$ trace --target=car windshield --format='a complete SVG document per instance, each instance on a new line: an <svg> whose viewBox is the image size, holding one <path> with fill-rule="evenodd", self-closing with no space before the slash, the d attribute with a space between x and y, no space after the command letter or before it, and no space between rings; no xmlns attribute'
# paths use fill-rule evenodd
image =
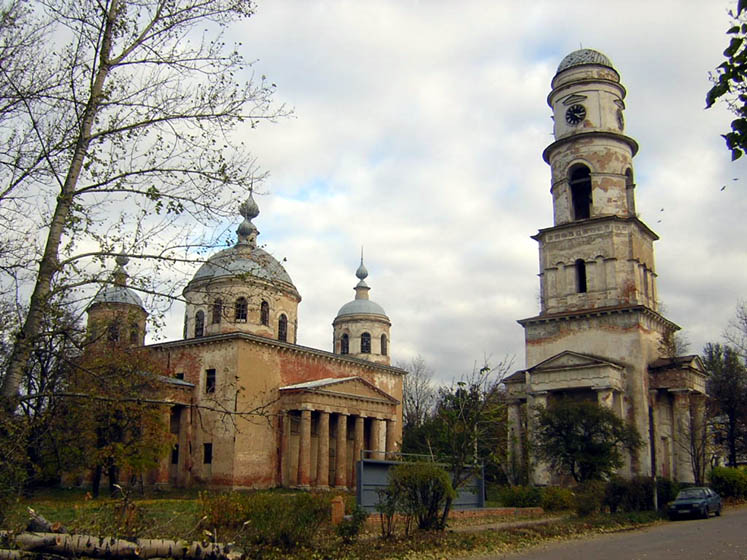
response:
<svg viewBox="0 0 747 560"><path fill-rule="evenodd" d="M698 498L705 497L705 491L700 488L688 488L690 489L685 489L679 492L677 499Z"/></svg>

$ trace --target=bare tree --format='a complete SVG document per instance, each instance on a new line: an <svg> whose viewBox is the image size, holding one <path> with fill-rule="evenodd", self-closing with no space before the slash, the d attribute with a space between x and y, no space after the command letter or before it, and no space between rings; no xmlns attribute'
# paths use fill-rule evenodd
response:
<svg viewBox="0 0 747 560"><path fill-rule="evenodd" d="M196 224L215 223L247 196L257 176L253 160L240 142L239 132L284 113L270 104L274 86L262 79L239 84L236 77L247 72L248 65L236 50L225 45L220 38L224 26L252 15L254 5L247 0L36 0L0 27L0 40L16 47L11 56L0 50L0 117L4 138L0 152L0 223L13 225L4 229L2 247L25 247L21 255L0 255L6 284L33 285L24 320L14 338L1 386L7 409L14 409L26 364L52 302L64 295L66 303L86 296L85 286L107 280L103 258L124 251L139 261L143 272L132 287L151 294L174 293L157 283L163 265L199 259L195 248L216 242L193 234ZM25 40L13 42L16 34Z"/></svg>
<svg viewBox="0 0 747 560"><path fill-rule="evenodd" d="M680 450L689 459L693 474L695 485L702 486L705 482L705 475L709 457L709 430L706 400L702 395L688 394L687 414L680 415L679 426L677 426L678 432L682 437L676 439Z"/></svg>
<svg viewBox="0 0 747 560"><path fill-rule="evenodd" d="M738 350L743 360L747 360L747 303L741 301L737 306L735 317L730 322L724 334L725 338L729 344Z"/></svg>
<svg viewBox="0 0 747 560"><path fill-rule="evenodd" d="M426 363L422 356L418 356L405 363L398 363L397 366L408 372L403 381L403 423L405 429L422 426L425 421L432 413L436 400L436 390L433 384L433 371Z"/></svg>

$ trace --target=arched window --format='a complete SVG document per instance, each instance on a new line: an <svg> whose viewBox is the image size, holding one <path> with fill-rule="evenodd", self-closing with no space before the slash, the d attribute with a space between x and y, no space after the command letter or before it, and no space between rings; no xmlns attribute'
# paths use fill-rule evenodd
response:
<svg viewBox="0 0 747 560"><path fill-rule="evenodd" d="M285 342L287 341L287 318L285 314L281 314L279 318L278 325L278 340Z"/></svg>
<svg viewBox="0 0 747 560"><path fill-rule="evenodd" d="M625 173L626 181L626 197L629 215L633 216L636 214L635 203L634 189L635 187L632 170L628 168Z"/></svg>
<svg viewBox="0 0 747 560"><path fill-rule="evenodd" d="M571 169L569 184L570 182L573 210L573 220L589 219L592 202L591 182L590 171L586 166L578 165Z"/></svg>
<svg viewBox="0 0 747 560"><path fill-rule="evenodd" d="M387 338L385 334L381 334L381 355L387 356L387 350L388 352L387 345Z"/></svg>
<svg viewBox="0 0 747 560"><path fill-rule="evenodd" d="M212 324L220 324L222 316L223 310L223 304L222 299L216 299L213 304L212 309Z"/></svg>
<svg viewBox="0 0 747 560"><path fill-rule="evenodd" d="M648 270L644 265L643 272L643 285L645 299L649 297L649 275Z"/></svg>
<svg viewBox="0 0 747 560"><path fill-rule="evenodd" d="M269 303L266 301L262 301L260 311L260 321L262 325L269 325L270 314Z"/></svg>
<svg viewBox="0 0 747 560"><path fill-rule="evenodd" d="M576 274L577 286L577 293L587 293L587 284L586 265L583 259L579 259L575 261Z"/></svg>
<svg viewBox="0 0 747 560"><path fill-rule="evenodd" d="M204 336L204 322L205 316L204 312L201 310L195 314L195 318L194 337L200 337Z"/></svg>
<svg viewBox="0 0 747 560"><path fill-rule="evenodd" d="M235 305L235 322L247 322L247 301L245 297L241 297L236 300Z"/></svg>
<svg viewBox="0 0 747 560"><path fill-rule="evenodd" d="M139 343L139 328L137 324L133 323L130 327L130 345L138 345Z"/></svg>
<svg viewBox="0 0 747 560"><path fill-rule="evenodd" d="M344 334L341 336L340 345L340 353L344 355L349 353L349 338L348 334Z"/></svg>
<svg viewBox="0 0 747 560"><path fill-rule="evenodd" d="M370 333L364 332L361 336L361 353L371 353L371 337Z"/></svg>
<svg viewBox="0 0 747 560"><path fill-rule="evenodd" d="M120 339L120 326L118 322L113 322L108 325L107 332L107 337L109 342L117 343Z"/></svg>

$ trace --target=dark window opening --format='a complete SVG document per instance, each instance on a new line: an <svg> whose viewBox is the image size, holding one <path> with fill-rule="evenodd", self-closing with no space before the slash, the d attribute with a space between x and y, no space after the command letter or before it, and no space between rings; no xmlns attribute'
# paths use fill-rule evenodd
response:
<svg viewBox="0 0 747 560"><path fill-rule="evenodd" d="M288 324L286 315L281 313L278 323L278 340L283 341L283 342L287 341L287 328Z"/></svg>
<svg viewBox="0 0 747 560"><path fill-rule="evenodd" d="M215 393L216 387L216 369L207 369L206 374L205 393Z"/></svg>
<svg viewBox="0 0 747 560"><path fill-rule="evenodd" d="M170 411L170 434L178 434L180 427L180 414L181 410L176 408L172 407Z"/></svg>
<svg viewBox="0 0 747 560"><path fill-rule="evenodd" d="M345 354L349 354L349 338L348 334L343 334L341 338L340 345L340 353L344 355Z"/></svg>
<svg viewBox="0 0 747 560"><path fill-rule="evenodd" d="M643 274L643 283L644 295L647 299L649 296L649 275L648 270L644 267Z"/></svg>
<svg viewBox="0 0 747 560"><path fill-rule="evenodd" d="M139 328L137 324L132 324L130 328L130 344L133 345L138 345L139 343Z"/></svg>
<svg viewBox="0 0 747 560"><path fill-rule="evenodd" d="M247 301L245 297L241 297L236 300L235 307L235 322L247 322Z"/></svg>
<svg viewBox="0 0 747 560"><path fill-rule="evenodd" d="M195 318L195 328L194 326L195 337L202 337L204 334L204 312L200 310L196 313Z"/></svg>
<svg viewBox="0 0 747 560"><path fill-rule="evenodd" d="M222 299L216 299L213 304L212 311L212 324L220 324L222 316L223 309L223 304Z"/></svg>
<svg viewBox="0 0 747 560"><path fill-rule="evenodd" d="M382 334L381 337L381 354L385 356L387 355L387 350L388 352L387 345L387 340L386 335Z"/></svg>
<svg viewBox="0 0 747 560"><path fill-rule="evenodd" d="M180 380L184 380L184 378L185 374L183 372L179 372L175 374L175 378Z"/></svg>
<svg viewBox="0 0 747 560"><path fill-rule="evenodd" d="M570 182L573 210L573 216L574 220L589 219L592 202L591 182L590 171L586 166L577 166L571 171L570 178Z"/></svg>
<svg viewBox="0 0 747 560"><path fill-rule="evenodd" d="M586 264L582 259L578 259L575 263L576 270L577 286L577 293L587 293L587 283Z"/></svg>
<svg viewBox="0 0 747 560"><path fill-rule="evenodd" d="M371 353L371 335L368 333L363 333L361 336L361 353Z"/></svg>
<svg viewBox="0 0 747 560"><path fill-rule="evenodd" d="M213 450L212 443L203 443L203 464L212 464Z"/></svg>
<svg viewBox="0 0 747 560"><path fill-rule="evenodd" d="M260 311L260 320L261 324L267 326L269 325L270 315L269 303L266 301L262 301Z"/></svg>
<svg viewBox="0 0 747 560"><path fill-rule="evenodd" d="M175 443L172 447L171 454L171 464L175 465L178 464L179 452L179 445Z"/></svg>
<svg viewBox="0 0 747 560"><path fill-rule="evenodd" d="M118 323L115 322L108 325L107 337L110 342L118 342L120 339L120 327Z"/></svg>

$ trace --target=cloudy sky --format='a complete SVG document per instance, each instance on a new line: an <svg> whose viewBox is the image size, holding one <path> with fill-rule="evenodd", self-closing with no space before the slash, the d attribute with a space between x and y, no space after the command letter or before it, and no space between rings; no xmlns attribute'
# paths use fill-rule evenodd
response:
<svg viewBox="0 0 747 560"><path fill-rule="evenodd" d="M253 69L278 85L277 100L294 108L293 117L247 132L247 142L270 175L258 199L260 242L284 264L303 297L299 312L299 344L331 350L331 322L340 306L353 297L354 274L363 245L372 299L384 306L392 321L392 355L396 361L422 355L441 380L448 381L487 357L496 362L509 354L516 368L524 367L523 331L515 320L538 314L538 252L529 236L552 224L549 169L540 154L551 141L552 124L546 99L557 65L566 54L581 47L598 49L611 59L627 89L626 130L642 147L634 160L639 216L662 237L655 245L659 295L668 318L681 325L695 353L708 341L719 339L747 285L747 162L732 163L719 135L728 127L729 113L723 108L703 110L709 71L720 62L731 3L723 0L589 1L327 1L259 0L256 16L229 31L247 58L258 60ZM176 309L166 336L180 337L182 309Z"/></svg>

